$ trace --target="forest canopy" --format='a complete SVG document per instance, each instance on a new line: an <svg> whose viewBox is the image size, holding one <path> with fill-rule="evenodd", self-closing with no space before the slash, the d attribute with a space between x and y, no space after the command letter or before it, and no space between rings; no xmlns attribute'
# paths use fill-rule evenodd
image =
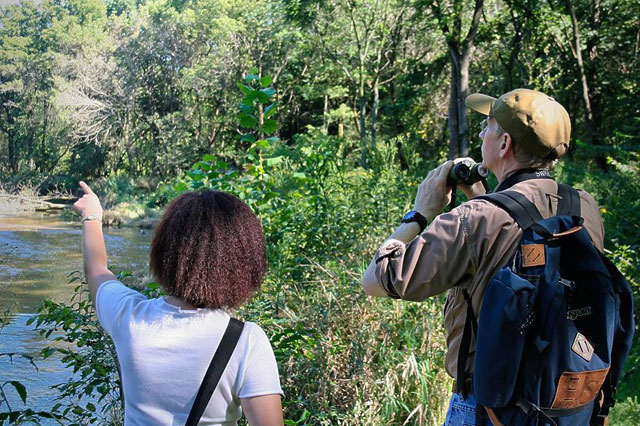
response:
<svg viewBox="0 0 640 426"><path fill-rule="evenodd" d="M5 182L28 179L37 184L69 185L80 177L90 178L120 173L136 176L174 177L206 153L232 158L239 147L236 137L238 133L236 84L252 66L273 79L280 125L276 134L289 144L295 144L296 136L316 130L350 141L347 152L365 168L379 140L401 139L429 158L435 153L454 157L478 152L479 117L469 116L463 104L466 95L477 91L495 96L517 87L535 88L553 96L568 108L574 122L573 146L590 145L596 148L589 153L606 168L606 158L619 151L635 151L638 145L639 117L640 4L632 0L485 0L465 1L383 0L316 1L300 0L261 0L249 2L226 0L47 0L37 4L27 1L3 7L0 13L0 172Z"/></svg>

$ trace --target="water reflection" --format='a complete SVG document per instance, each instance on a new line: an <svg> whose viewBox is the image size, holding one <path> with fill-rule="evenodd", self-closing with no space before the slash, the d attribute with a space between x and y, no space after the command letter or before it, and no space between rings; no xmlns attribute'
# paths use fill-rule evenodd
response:
<svg viewBox="0 0 640 426"><path fill-rule="evenodd" d="M18 355L13 357L13 362L8 356L0 356L0 383L15 379L26 385L28 393L28 407L38 410L46 410L54 405L55 392L48 388L51 384L59 383L70 377L57 356L38 362L40 352L43 347L51 344L51 340L45 339L25 323L41 302L47 298L61 303L69 301L78 282L69 283L71 273L82 270L81 237L81 225L77 222L64 221L58 217L44 214L36 217L0 217L0 313L6 312L10 314L10 322L0 330L0 353L14 353L35 357L39 373L28 360ZM151 232L127 228L123 229L105 229L105 240L110 265L115 265L118 269L132 272L134 280L145 282L148 278L148 253ZM13 409L25 408L12 388L8 387L6 391ZM7 408L0 405L0 412Z"/></svg>
<svg viewBox="0 0 640 426"><path fill-rule="evenodd" d="M42 215L30 218L0 217L0 288L2 292L0 299L0 311L9 311L15 313L32 313L37 305L47 298L60 302L69 300L75 284L69 284L69 274L82 269L81 240L81 228L78 222L66 222L54 217ZM147 274L148 248L151 237L150 232L126 228L128 229L105 229L105 240L110 265L133 272L135 277L142 280Z"/></svg>
<svg viewBox="0 0 640 426"><path fill-rule="evenodd" d="M14 353L13 357L5 356L0 356L0 382L11 381L18 381L25 385L27 390L27 407L37 410L50 410L55 403L56 391L49 388L51 384L63 382L71 377L71 372L64 369L60 355L56 353L44 361L40 361L40 350L47 345L52 345L52 341L42 337L30 327L25 324L32 314L17 314L11 316L10 322L0 330L0 354ZM19 396L11 386L5 386L5 393L13 410L17 410L26 408ZM29 361L27 357L32 357L37 368ZM0 411L4 411L7 407L0 405ZM42 424L57 424L53 422Z"/></svg>

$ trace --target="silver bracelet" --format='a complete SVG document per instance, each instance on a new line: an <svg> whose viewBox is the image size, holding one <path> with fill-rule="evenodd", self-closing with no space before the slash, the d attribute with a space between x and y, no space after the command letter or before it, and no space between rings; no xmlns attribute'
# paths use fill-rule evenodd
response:
<svg viewBox="0 0 640 426"><path fill-rule="evenodd" d="M94 215L89 215L85 217L84 216L81 220L81 223L83 223L87 221L95 220L100 222L101 223L102 223L102 219L100 216Z"/></svg>

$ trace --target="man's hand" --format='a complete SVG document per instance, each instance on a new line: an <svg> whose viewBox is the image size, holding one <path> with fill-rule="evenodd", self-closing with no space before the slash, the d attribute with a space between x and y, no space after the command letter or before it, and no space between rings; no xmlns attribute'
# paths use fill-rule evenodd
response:
<svg viewBox="0 0 640 426"><path fill-rule="evenodd" d="M84 194L73 206L78 213L81 217L86 217L90 215L93 215L101 219L103 214L103 210L99 200L95 193L91 189L85 182L81 181L80 180L79 184L84 193Z"/></svg>
<svg viewBox="0 0 640 426"><path fill-rule="evenodd" d="M451 189L447 184L447 177L451 168L454 164L453 161L449 160L430 172L423 182L419 185L414 205L414 209L423 215L429 222L442 211L451 200Z"/></svg>

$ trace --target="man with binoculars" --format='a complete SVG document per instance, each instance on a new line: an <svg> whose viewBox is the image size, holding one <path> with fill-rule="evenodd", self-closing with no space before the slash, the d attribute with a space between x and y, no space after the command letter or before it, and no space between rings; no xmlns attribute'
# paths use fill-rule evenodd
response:
<svg viewBox="0 0 640 426"><path fill-rule="evenodd" d="M400 226L381 246L364 274L362 285L368 295L420 301L448 290L444 316L444 325L447 339L446 370L456 380L445 425L475 424L479 419L484 426L492 424L485 414L476 413L476 405L469 377L474 368L475 334L471 338L467 358L460 367L458 360L468 306L465 297L469 298L474 313L478 316L487 284L516 252L522 231L508 213L487 200L472 198L486 193L485 187L479 182L468 185L459 179L458 186L469 199L450 211L440 214L451 200L452 192L448 182L454 162L448 161L430 172L418 188L413 210L405 215ZM465 104L471 109L487 116L482 132L482 164L496 176L499 184L494 192L509 190L520 193L535 205L544 218L555 216L558 206L558 185L551 177L549 172L569 147L571 126L570 119L565 109L551 97L533 90L517 89L496 98L480 94L469 95ZM583 191L578 191L584 224L595 247L602 252L604 232L599 210L593 196Z"/></svg>

